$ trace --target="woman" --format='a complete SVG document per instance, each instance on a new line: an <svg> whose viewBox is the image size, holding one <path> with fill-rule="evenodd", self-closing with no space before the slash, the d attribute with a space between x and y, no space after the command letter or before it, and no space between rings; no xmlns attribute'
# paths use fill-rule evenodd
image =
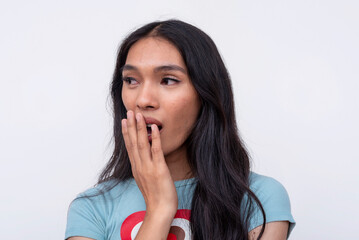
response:
<svg viewBox="0 0 359 240"><path fill-rule="evenodd" d="M286 239L295 223L291 215L288 196L282 185L273 179L250 172L248 155L239 137L235 119L233 98L230 78L214 43L205 33L193 26L177 20L149 23L130 34L123 42L119 51L111 89L114 108L114 133L115 147L112 157L100 176L98 185L82 194L72 202L68 214L66 239L74 240L97 239L215 239Z"/></svg>

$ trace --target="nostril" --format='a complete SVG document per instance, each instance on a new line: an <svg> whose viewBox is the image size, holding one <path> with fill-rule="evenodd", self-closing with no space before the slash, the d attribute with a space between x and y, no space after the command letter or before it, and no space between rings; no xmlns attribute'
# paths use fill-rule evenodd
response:
<svg viewBox="0 0 359 240"><path fill-rule="evenodd" d="M142 109L150 109L155 108L155 106L149 105L147 105L137 104L137 108Z"/></svg>

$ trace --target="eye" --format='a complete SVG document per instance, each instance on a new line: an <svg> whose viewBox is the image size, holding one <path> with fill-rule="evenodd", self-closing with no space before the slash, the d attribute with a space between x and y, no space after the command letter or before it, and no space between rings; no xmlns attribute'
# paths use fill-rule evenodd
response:
<svg viewBox="0 0 359 240"><path fill-rule="evenodd" d="M168 85L173 85L181 81L178 80L173 78L163 78L162 81L163 84Z"/></svg>
<svg viewBox="0 0 359 240"><path fill-rule="evenodd" d="M127 84L130 85L134 85L138 83L137 80L131 77L123 77L123 81Z"/></svg>

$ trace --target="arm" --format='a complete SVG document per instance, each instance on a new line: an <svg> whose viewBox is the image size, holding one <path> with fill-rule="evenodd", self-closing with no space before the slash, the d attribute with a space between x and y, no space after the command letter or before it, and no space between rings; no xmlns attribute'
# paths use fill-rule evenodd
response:
<svg viewBox="0 0 359 240"><path fill-rule="evenodd" d="M286 240L287 238L289 223L288 221L277 221L275 222L270 222L266 224L264 233L263 234L261 238L261 240ZM259 226L250 231L248 236L249 240L257 240L258 237L263 226Z"/></svg>
<svg viewBox="0 0 359 240"><path fill-rule="evenodd" d="M130 159L133 176L144 198L146 205L146 214L135 240L146 239L167 239L170 228L178 207L178 199L176 190L169 170L166 163L162 150L159 131L156 125L152 125L152 144L150 145L148 139L148 135L145 122L143 116L138 113L135 118L133 111L128 111L127 118L122 120L122 131L126 146L127 151Z"/></svg>
<svg viewBox="0 0 359 240"><path fill-rule="evenodd" d="M136 239L154 239L152 240L166 239L178 207L178 201L176 189L163 155L158 128L155 125L152 131L152 146L150 146L148 139L146 126L143 117L138 121L139 127L134 118L133 112L130 112L128 119L124 119L122 129L127 151L130 159L133 176L142 194L146 204L146 213L141 226L137 234ZM80 198L73 201L70 206L68 213L68 222L65 236L69 240L82 240L105 239L105 234L106 218L102 216L102 212L97 210L87 198Z"/></svg>

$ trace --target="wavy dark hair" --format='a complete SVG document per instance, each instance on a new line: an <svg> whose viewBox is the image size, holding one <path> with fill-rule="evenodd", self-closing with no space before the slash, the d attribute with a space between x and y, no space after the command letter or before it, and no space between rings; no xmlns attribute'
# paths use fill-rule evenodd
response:
<svg viewBox="0 0 359 240"><path fill-rule="evenodd" d="M234 105L231 81L229 75L215 44L208 35L199 29L187 23L177 20L167 20L150 23L132 32L122 43L119 50L111 88L111 95L113 103L114 119L114 150L110 160L100 175L98 183L113 180L120 182L133 177L130 163L121 131L121 119L126 118L126 110L121 95L123 82L121 69L125 64L128 53L132 45L142 38L149 37L163 38L175 45L182 56L187 68L190 79L199 96L201 103L199 115L192 132L186 141L188 160L193 175L197 181L192 201L190 222L193 240L236 239L248 239L249 220L253 212L254 204L260 207L264 219L263 226L258 239L262 236L266 222L263 207L258 199L249 187L250 161L246 150L238 134L235 116Z"/></svg>

